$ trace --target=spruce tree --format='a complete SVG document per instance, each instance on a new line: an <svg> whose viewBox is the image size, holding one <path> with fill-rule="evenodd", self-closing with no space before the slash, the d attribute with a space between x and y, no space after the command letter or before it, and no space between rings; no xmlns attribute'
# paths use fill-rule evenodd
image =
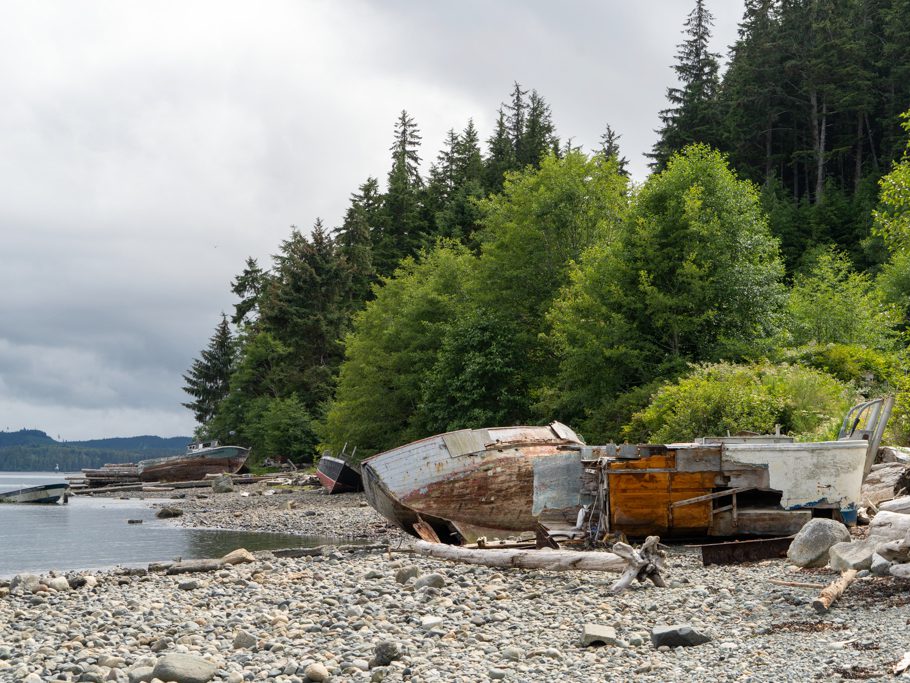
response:
<svg viewBox="0 0 910 683"><path fill-rule="evenodd" d="M388 176L388 187L383 204L383 218L379 238L374 243L374 262L377 273L389 276L402 258L416 253L424 239L426 227L421 209L421 191L424 185L419 170L420 158L418 152L421 140L419 130L413 118L403 109L396 123L394 144L389 148L392 153L392 167Z"/></svg>
<svg viewBox="0 0 910 683"><path fill-rule="evenodd" d="M258 317L259 299L269 275L259 267L256 258L248 257L244 271L233 280L230 290L241 299L234 306L235 312L231 319L232 323L237 326L242 326L246 324L254 324Z"/></svg>
<svg viewBox="0 0 910 683"><path fill-rule="evenodd" d="M621 155L621 153L618 142L621 136L615 132L609 124L607 124L605 131L602 135L600 141L601 145L599 151L605 158L612 158L616 160L619 173L624 176L629 177L629 173L627 167L629 162L627 158Z"/></svg>
<svg viewBox="0 0 910 683"><path fill-rule="evenodd" d="M195 419L201 428L205 428L213 418L221 401L227 396L230 377L233 369L235 356L235 346L226 315L222 314L222 319L210 340L208 347L202 351L199 358L193 361L190 370L182 376L186 383L183 390L195 399L182 405L192 411Z"/></svg>
<svg viewBox="0 0 910 683"><path fill-rule="evenodd" d="M381 197L376 179L371 177L359 187L358 192L353 193L341 227L336 229L333 234L339 257L348 273L350 285L346 296L347 308L353 310L359 309L370 296L370 288L375 279L375 269L373 263L373 234L379 223L381 207Z"/></svg>
<svg viewBox="0 0 910 683"><path fill-rule="evenodd" d="M711 52L709 46L713 17L705 5L705 0L697 0L685 24L686 40L678 46L677 62L673 67L681 87L671 87L667 89L668 108L660 112L661 126L658 140L649 156L653 160L652 167L656 170L662 169L671 155L691 143L700 142L716 145L719 137L719 119L717 111L717 96L719 85L719 75L718 54Z"/></svg>
<svg viewBox="0 0 910 683"><path fill-rule="evenodd" d="M505 173L517 169L517 163L514 148L509 133L506 114L502 105L498 111L497 119L493 133L487 142L488 150L484 171L485 179L485 187L488 193L497 193L503 188Z"/></svg>

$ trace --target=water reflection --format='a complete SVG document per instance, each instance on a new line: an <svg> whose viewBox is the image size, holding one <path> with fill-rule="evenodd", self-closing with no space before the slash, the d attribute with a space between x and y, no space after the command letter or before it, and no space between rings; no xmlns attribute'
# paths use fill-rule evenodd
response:
<svg viewBox="0 0 910 683"><path fill-rule="evenodd" d="M185 529L171 526L155 518L148 501L82 497L73 497L67 505L0 505L0 577L7 577L19 572L45 572L49 570L94 569L123 565L140 565L156 561L220 557L234 549L242 547L251 551L291 547L310 547L345 540L298 536L285 534L216 530ZM131 519L141 519L143 524L128 524Z"/></svg>

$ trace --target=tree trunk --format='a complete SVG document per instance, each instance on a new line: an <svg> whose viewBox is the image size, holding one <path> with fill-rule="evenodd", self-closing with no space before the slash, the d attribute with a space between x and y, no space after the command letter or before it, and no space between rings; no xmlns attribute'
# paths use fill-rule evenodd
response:
<svg viewBox="0 0 910 683"><path fill-rule="evenodd" d="M858 191L862 176L862 169L864 141L863 138L864 131L863 120L863 112L857 112L856 152L855 153L854 180L854 192Z"/></svg>
<svg viewBox="0 0 910 683"><path fill-rule="evenodd" d="M813 86L810 91L809 95L811 111L811 122L813 149L816 162L816 174L815 203L821 202L823 196L825 179L824 174L826 135L826 102L822 102L821 114L819 111L818 94L817 89Z"/></svg>

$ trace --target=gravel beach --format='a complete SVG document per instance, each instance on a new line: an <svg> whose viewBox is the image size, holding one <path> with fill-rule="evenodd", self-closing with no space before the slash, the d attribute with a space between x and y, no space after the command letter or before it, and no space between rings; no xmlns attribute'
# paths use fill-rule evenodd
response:
<svg viewBox="0 0 910 683"><path fill-rule="evenodd" d="M837 575L828 569L794 570L781 560L705 569L695 548L672 547L669 552L666 589L638 583L619 597L607 592L617 574L496 569L448 563L406 554L340 546L313 556L292 558L257 552L255 562L225 566L213 572L173 575L128 569L24 578L0 588L0 681L222 681L269 680L295 682L316 681L742 681L895 680L890 669L909 648L910 581L875 577L859 578L828 614L816 615L810 604L818 590L772 585L771 579L825 584ZM243 496L238 492L204 498L191 494L172 503L184 512L174 523L325 535L330 531L346 536L395 542L395 534L358 495L326 496L317 492ZM711 640L695 647L656 648L650 639L653 627L685 623ZM580 642L587 623L613 628L609 645L585 647Z"/></svg>

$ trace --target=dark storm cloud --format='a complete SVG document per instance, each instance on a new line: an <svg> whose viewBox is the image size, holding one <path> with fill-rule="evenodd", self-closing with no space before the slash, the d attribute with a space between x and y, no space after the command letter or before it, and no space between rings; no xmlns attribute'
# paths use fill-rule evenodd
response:
<svg viewBox="0 0 910 683"><path fill-rule="evenodd" d="M0 428L38 427L69 439L145 433L190 433L193 420L182 406L181 375L206 344L223 311L231 311L230 282L250 255L266 266L293 223L306 230L318 216L336 226L351 192L370 174L384 179L393 121L407 107L423 129L425 165L433 159L447 129L461 129L472 116L486 139L497 108L516 80L547 97L560 133L591 149L608 122L623 135L621 143L638 180L647 172L643 154L652 144L688 2L417 2L121 3L112 1L37 3L6 2L0 36L0 258ZM714 3L718 52L733 40L742 2Z"/></svg>

